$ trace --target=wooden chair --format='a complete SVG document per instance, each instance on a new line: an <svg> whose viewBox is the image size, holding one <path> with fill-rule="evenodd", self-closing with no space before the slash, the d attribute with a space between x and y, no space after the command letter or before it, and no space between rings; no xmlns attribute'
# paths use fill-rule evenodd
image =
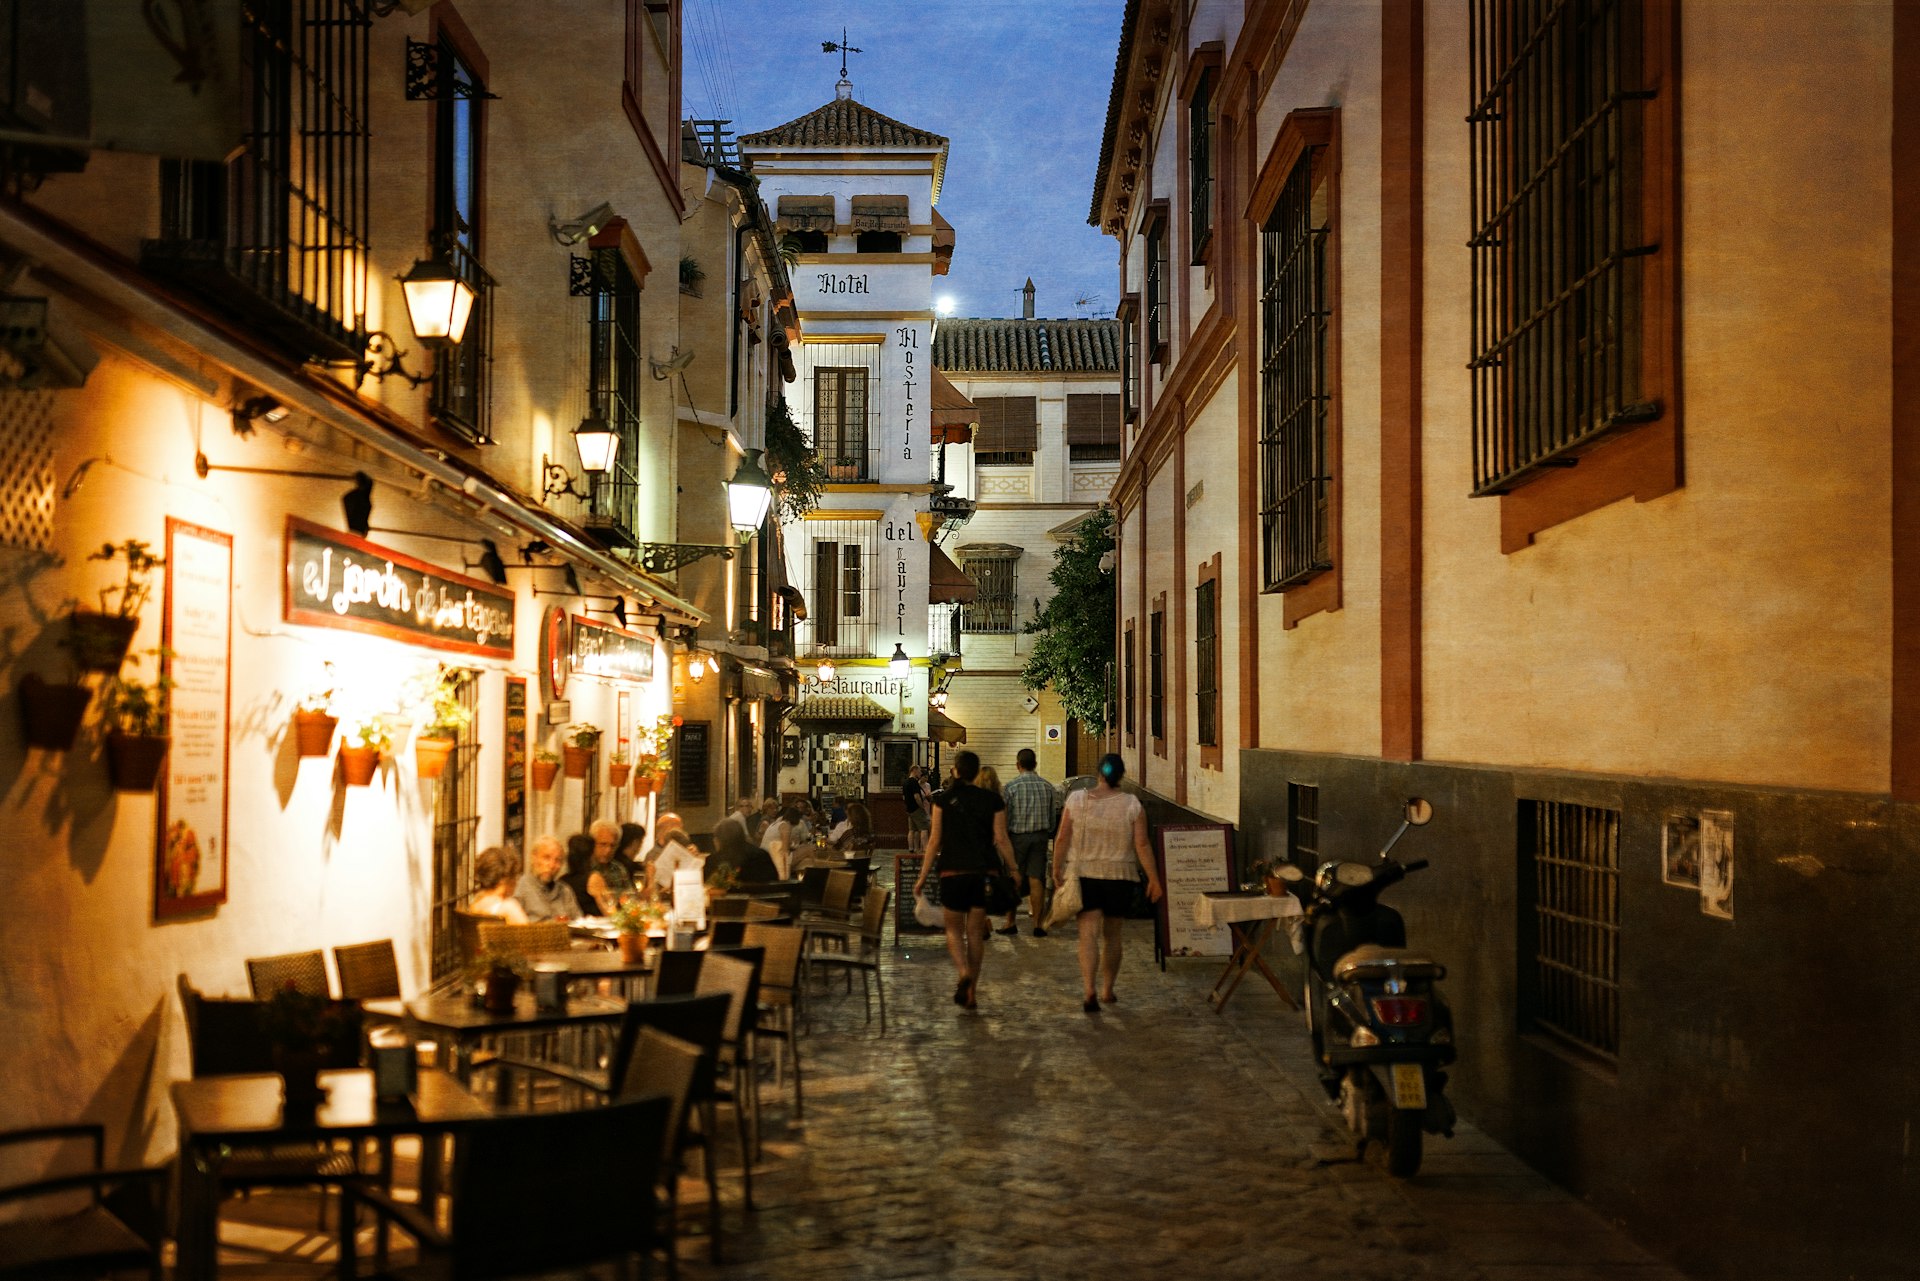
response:
<svg viewBox="0 0 1920 1281"><path fill-rule="evenodd" d="M162 1281L161 1244L167 1169L110 1169L104 1166L104 1130L99 1124L79 1123L0 1132L0 1151L39 1144L61 1149L80 1139L90 1140L91 1162L85 1171L49 1176L0 1188L0 1207L5 1207L6 1220L0 1223L0 1279L7 1281L86 1281L123 1270L144 1269L153 1281ZM37 1213L19 1208L39 1198L54 1198L61 1209ZM89 1191L88 1203L74 1210L72 1193Z"/></svg>
<svg viewBox="0 0 1920 1281"><path fill-rule="evenodd" d="M394 946L391 938L364 944L337 947L333 949L335 967L339 980L341 998L348 1000L363 1000L401 997L401 989Z"/></svg>
<svg viewBox="0 0 1920 1281"><path fill-rule="evenodd" d="M349 1187L343 1200L340 1272L355 1276L358 1264L352 1227L364 1206L417 1240L422 1257L439 1263L442 1275L462 1281L481 1281L569 1271L611 1261L624 1267L635 1254L648 1259L661 1242L654 1199L671 1100L662 1094L585 1111L525 1114L492 1119L463 1131L450 1181L450 1230L442 1231L423 1207L369 1188ZM619 1153L620 1177L562 1177L556 1171L594 1171L604 1164L608 1153Z"/></svg>
<svg viewBox="0 0 1920 1281"><path fill-rule="evenodd" d="M829 973L836 969L846 974L849 985L854 971L861 975L867 1018L871 1023L873 995L877 990L880 1009L880 1026L883 1036L886 1031L885 995L880 966L884 927L892 893L891 888L882 888L868 895L863 905L862 919L858 927L846 926L836 930L826 926L815 926L811 932L812 945L805 956L805 968L810 974L816 970ZM838 946L825 946L831 940Z"/></svg>
<svg viewBox="0 0 1920 1281"><path fill-rule="evenodd" d="M252 994L256 1000L265 1000L284 988L290 987L303 994L326 997L331 995L323 952L317 950L249 959L245 962Z"/></svg>
<svg viewBox="0 0 1920 1281"><path fill-rule="evenodd" d="M552 921L527 924L517 924L483 919L479 927L480 951L499 951L525 955L568 950L571 940L569 929L564 922Z"/></svg>

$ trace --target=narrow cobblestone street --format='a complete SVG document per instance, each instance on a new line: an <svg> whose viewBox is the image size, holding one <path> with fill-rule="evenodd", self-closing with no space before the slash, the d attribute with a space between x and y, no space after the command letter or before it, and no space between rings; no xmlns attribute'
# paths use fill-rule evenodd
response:
<svg viewBox="0 0 1920 1281"><path fill-rule="evenodd" d="M890 952L888 1033L864 1025L858 991L816 999L813 1033L804 1038L805 1121L787 1124L791 1093L768 1085L767 1160L755 1189L758 1211L742 1231L737 1179L727 1178L726 1265L709 1265L703 1249L682 1248L687 1277L894 1278L1129 1277L1448 1279L1496 1281L1665 1281L1678 1277L1466 1124L1449 1140L1432 1140L1421 1176L1403 1185L1353 1156L1305 1061L1303 1028L1256 976L1218 1016L1204 999L1219 962L1173 963L1164 974L1152 966L1151 925L1131 922L1116 1004L1095 1017L1082 1013L1072 937L1020 938L992 938L976 1013L951 1004L952 973L938 937Z"/></svg>

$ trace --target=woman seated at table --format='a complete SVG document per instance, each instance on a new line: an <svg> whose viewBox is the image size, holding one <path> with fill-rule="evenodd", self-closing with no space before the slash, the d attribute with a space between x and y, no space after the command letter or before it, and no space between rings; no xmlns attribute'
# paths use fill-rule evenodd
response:
<svg viewBox="0 0 1920 1281"><path fill-rule="evenodd" d="M788 805L779 810L762 834L761 845L771 855L777 871L781 876L790 875L796 828L802 814L798 806Z"/></svg>
<svg viewBox="0 0 1920 1281"><path fill-rule="evenodd" d="M707 875L718 869L731 868L735 870L737 882L741 884L765 883L779 880L779 874L775 863L768 851L751 843L742 828L737 824L723 822L716 829L714 835L715 851L707 860Z"/></svg>
<svg viewBox="0 0 1920 1281"><path fill-rule="evenodd" d="M579 833L567 838L565 871L559 879L571 889L582 913L605 914L596 897L590 893L589 881L593 868L594 838L591 834Z"/></svg>
<svg viewBox="0 0 1920 1281"><path fill-rule="evenodd" d="M835 849L844 857L859 857L870 853L874 845L873 826L870 812L865 802L853 801L847 804L847 821L844 827L836 830L832 842Z"/></svg>
<svg viewBox="0 0 1920 1281"><path fill-rule="evenodd" d="M512 924L527 924L529 919L523 907L513 895L521 869L520 860L513 852L501 847L490 847L477 856L475 863L475 879L480 888L468 905L468 910L478 914L498 917Z"/></svg>

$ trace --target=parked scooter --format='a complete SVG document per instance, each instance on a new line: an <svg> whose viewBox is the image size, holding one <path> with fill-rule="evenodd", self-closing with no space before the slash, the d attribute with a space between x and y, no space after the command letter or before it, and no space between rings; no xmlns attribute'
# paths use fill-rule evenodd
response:
<svg viewBox="0 0 1920 1281"><path fill-rule="evenodd" d="M1435 986L1446 969L1424 952L1407 949L1401 914L1378 901L1382 893L1409 873L1429 866L1425 859L1403 864L1389 856L1405 832L1432 820L1432 806L1423 799L1406 802L1404 820L1374 863L1327 862L1310 881L1298 867L1283 867L1279 873L1306 910L1302 936L1307 959L1306 1012L1316 1061L1329 1096L1339 1101L1348 1125L1363 1147L1370 1141L1385 1141L1389 1174L1407 1178L1419 1170L1425 1131L1451 1137L1456 1113L1445 1095L1446 1066L1455 1059L1451 1013Z"/></svg>

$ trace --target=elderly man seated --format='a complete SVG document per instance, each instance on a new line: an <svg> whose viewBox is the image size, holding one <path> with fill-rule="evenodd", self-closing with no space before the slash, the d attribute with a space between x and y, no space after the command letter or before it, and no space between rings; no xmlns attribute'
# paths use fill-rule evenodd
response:
<svg viewBox="0 0 1920 1281"><path fill-rule="evenodd" d="M521 877L515 889L515 897L524 909L529 921L570 920L582 915L582 909L571 889L560 879L565 859L564 845L556 835L548 834L536 839L529 852L529 868Z"/></svg>
<svg viewBox="0 0 1920 1281"><path fill-rule="evenodd" d="M621 827L609 821L600 820L593 823L589 830L592 840L591 858L588 866L586 883L589 894L602 914L610 915L624 898L636 890L636 886L627 865L614 856L621 837Z"/></svg>

